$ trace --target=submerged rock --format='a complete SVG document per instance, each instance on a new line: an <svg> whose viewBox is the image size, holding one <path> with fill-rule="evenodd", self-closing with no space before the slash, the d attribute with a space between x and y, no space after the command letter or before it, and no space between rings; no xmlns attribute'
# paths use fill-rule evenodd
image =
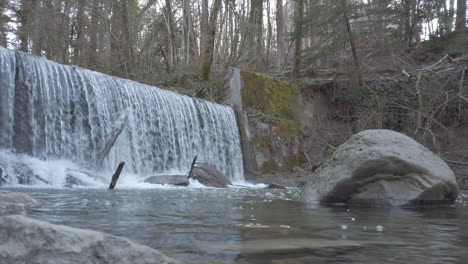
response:
<svg viewBox="0 0 468 264"><path fill-rule="evenodd" d="M183 175L157 175L155 176L151 176L144 179L143 182L147 183L156 184L166 184L180 186L187 186L189 185L189 181L187 176Z"/></svg>
<svg viewBox="0 0 468 264"><path fill-rule="evenodd" d="M376 204L397 206L410 204L443 203L453 202L458 195L459 190L454 173L443 160L411 138L400 133L388 130L367 130L356 134L343 144L339 146L332 156L324 165L314 172L303 188L302 199L306 201L316 201L324 203Z"/></svg>
<svg viewBox="0 0 468 264"><path fill-rule="evenodd" d="M40 205L41 203L37 200L28 194L24 193L16 192L12 192L8 191L0 190L0 205L8 206L9 205L17 205L21 204L28 207L32 207Z"/></svg>
<svg viewBox="0 0 468 264"><path fill-rule="evenodd" d="M0 169L2 172L0 176L0 182L6 183L6 184L10 183L23 185L42 184L50 184L47 180L36 174L30 164L19 159L17 160L2 160L3 157L0 156L0 160L3 164Z"/></svg>
<svg viewBox="0 0 468 264"><path fill-rule="evenodd" d="M212 166L206 163L199 163L197 162L193 168L191 178L195 179L205 186L221 188L228 188L228 186L232 184L221 172Z"/></svg>
<svg viewBox="0 0 468 264"><path fill-rule="evenodd" d="M273 183L269 184L266 188L267 189L287 189L286 187L278 184Z"/></svg>
<svg viewBox="0 0 468 264"><path fill-rule="evenodd" d="M158 251L149 247L136 244L127 239L118 237L95 231L87 230L52 224L18 215L0 217L0 232L1 236L0 257L3 263L47 263L51 264L56 263L84 263L179 263L167 257Z"/></svg>

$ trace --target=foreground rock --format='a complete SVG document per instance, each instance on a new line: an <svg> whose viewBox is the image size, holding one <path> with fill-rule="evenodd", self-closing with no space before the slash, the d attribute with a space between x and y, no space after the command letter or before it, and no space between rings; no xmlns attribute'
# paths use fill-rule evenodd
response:
<svg viewBox="0 0 468 264"><path fill-rule="evenodd" d="M12 192L8 191L0 190L0 205L6 206L15 205L22 205L27 207L31 207L38 206L41 204L39 201L27 194L18 192Z"/></svg>
<svg viewBox="0 0 468 264"><path fill-rule="evenodd" d="M338 148L333 155L324 165L314 172L303 188L302 199L306 201L316 201L324 203L374 204L395 206L406 205L440 203L449 203L454 201L458 195L459 190L456 181L455 175L445 162L430 151L409 137L391 130L368 130L356 134Z"/></svg>
<svg viewBox="0 0 468 264"><path fill-rule="evenodd" d="M221 188L228 188L232 183L219 171L215 168L206 163L198 163L198 161L192 171L191 178L195 179L205 186Z"/></svg>
<svg viewBox="0 0 468 264"><path fill-rule="evenodd" d="M121 238L95 231L74 228L60 225L56 225L28 218L24 216L13 215L0 217L0 232L1 236L0 245L0 258L3 263L61 263L65 264L70 263L84 264L93 263L176 263L177 262L165 256L157 250L144 246L136 244L125 238Z"/></svg>
<svg viewBox="0 0 468 264"><path fill-rule="evenodd" d="M189 181L187 176L183 175L157 175L155 176L151 176L144 179L143 182L147 183L156 184L165 184L179 186L187 186L189 185Z"/></svg>

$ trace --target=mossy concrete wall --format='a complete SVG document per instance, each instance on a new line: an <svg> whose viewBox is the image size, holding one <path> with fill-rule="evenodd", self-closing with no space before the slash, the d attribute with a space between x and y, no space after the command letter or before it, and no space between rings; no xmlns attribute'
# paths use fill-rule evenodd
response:
<svg viewBox="0 0 468 264"><path fill-rule="evenodd" d="M244 155L244 166L248 177L253 175L291 171L303 162L304 158L300 128L300 124L297 118L297 107L300 93L298 87L289 83L277 80L267 76L252 72L240 70L240 75L236 76L231 74L231 78L239 78L239 80L229 80L229 84L236 83L241 83L240 93L242 102L232 106L239 108L240 104L242 112L237 113ZM233 87L231 88L237 89L240 87Z"/></svg>

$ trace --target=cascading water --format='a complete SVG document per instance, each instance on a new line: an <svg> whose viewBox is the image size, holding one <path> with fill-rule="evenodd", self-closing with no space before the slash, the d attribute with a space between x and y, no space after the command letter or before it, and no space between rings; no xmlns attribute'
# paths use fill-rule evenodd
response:
<svg viewBox="0 0 468 264"><path fill-rule="evenodd" d="M15 51L0 48L0 148L8 149L45 160L68 159L83 165L94 163L98 154L115 131L115 124L120 117L125 116L125 127L104 161L103 166L112 171L120 161L126 161L125 171L142 176L169 173L186 173L190 167L192 159L197 155L198 159L213 165L234 181L243 181L243 168L239 134L234 112L231 108L130 81L75 67L63 65Z"/></svg>

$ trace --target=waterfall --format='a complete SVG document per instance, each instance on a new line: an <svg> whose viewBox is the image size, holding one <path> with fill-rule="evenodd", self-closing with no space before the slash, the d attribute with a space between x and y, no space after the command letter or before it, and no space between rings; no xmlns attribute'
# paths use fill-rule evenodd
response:
<svg viewBox="0 0 468 264"><path fill-rule="evenodd" d="M186 173L190 167L192 159L197 155L198 159L214 166L234 181L243 181L242 151L234 111L229 107L189 97L154 87L72 66L63 65L16 51L0 48L0 148L8 149L45 160L68 159L86 167L95 161L98 154L115 131L116 122L125 122L125 127L103 163L103 167L108 170L114 170L119 161L126 161L126 172L143 176L170 173Z"/></svg>

